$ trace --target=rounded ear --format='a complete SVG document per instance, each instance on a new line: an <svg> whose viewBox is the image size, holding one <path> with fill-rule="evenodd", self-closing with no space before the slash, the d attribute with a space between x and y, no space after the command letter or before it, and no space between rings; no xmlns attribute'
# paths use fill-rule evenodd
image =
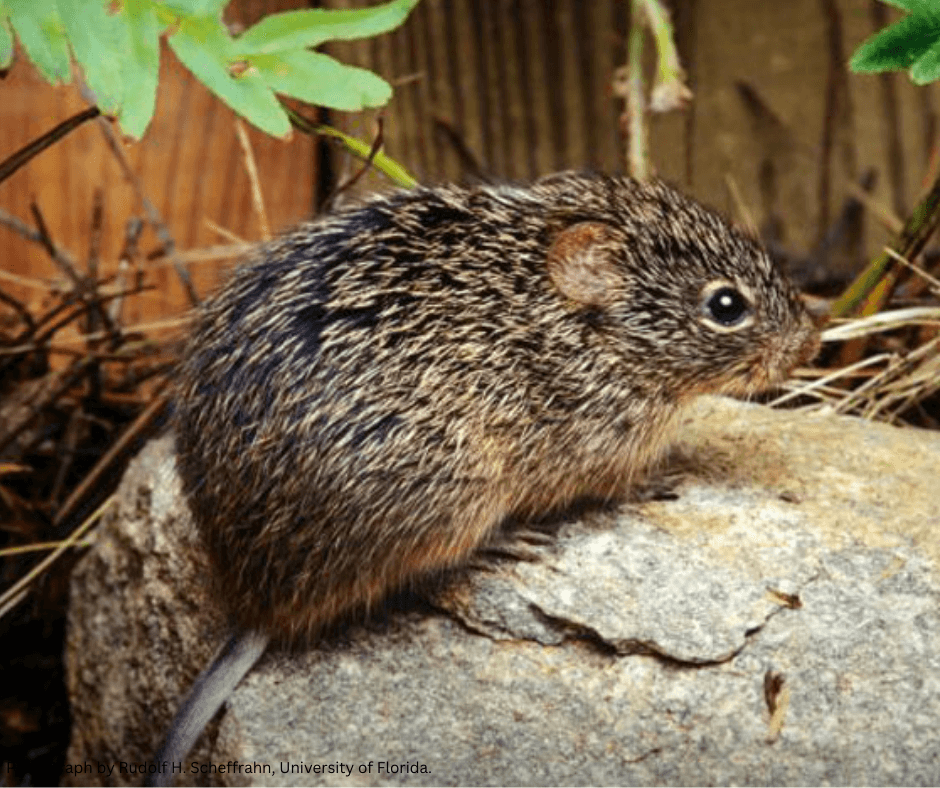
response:
<svg viewBox="0 0 940 788"><path fill-rule="evenodd" d="M613 302L618 287L622 288L624 282L611 253L612 246L617 237L614 229L604 223L584 221L570 226L558 233L548 251L547 260L548 273L555 287L565 296L581 304L592 306L602 306Z"/></svg>

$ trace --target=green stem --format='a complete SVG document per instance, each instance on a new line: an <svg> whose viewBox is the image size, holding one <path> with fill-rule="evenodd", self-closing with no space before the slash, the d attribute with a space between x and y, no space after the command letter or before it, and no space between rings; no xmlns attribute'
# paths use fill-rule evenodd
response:
<svg viewBox="0 0 940 788"><path fill-rule="evenodd" d="M645 0L631 0L630 29L628 39L628 88L627 92L628 132L628 167L631 174L639 180L647 180L649 172L648 148L645 121L645 102L643 94L642 71L643 30Z"/></svg>
<svg viewBox="0 0 940 788"><path fill-rule="evenodd" d="M670 82L674 80L682 80L683 74L673 36L673 29L668 13L658 0L641 0L656 45L658 58L658 72L659 80L663 82Z"/></svg>

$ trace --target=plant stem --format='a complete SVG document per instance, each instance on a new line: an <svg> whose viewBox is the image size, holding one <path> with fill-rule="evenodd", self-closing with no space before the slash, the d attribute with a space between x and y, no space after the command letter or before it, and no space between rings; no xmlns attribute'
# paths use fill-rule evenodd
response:
<svg viewBox="0 0 940 788"><path fill-rule="evenodd" d="M630 28L628 36L628 81L627 85L628 139L628 149L627 156L629 172L640 181L648 178L649 168L647 139L645 122L645 102L643 94L642 73L643 31L645 0L631 0Z"/></svg>

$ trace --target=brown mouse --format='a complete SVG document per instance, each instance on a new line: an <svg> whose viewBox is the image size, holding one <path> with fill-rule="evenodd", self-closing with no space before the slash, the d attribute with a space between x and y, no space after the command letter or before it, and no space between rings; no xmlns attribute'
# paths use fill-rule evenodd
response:
<svg viewBox="0 0 940 788"><path fill-rule="evenodd" d="M324 627L350 611L367 611L392 591L464 561L492 539L502 521L556 510L580 498L618 499L664 445L681 406L703 392L751 395L783 381L794 366L809 360L818 348L818 333L794 290L758 243L717 215L663 184L595 174L561 173L525 186L438 187L398 192L302 225L260 249L199 313L179 370L175 420L178 466L187 500L213 560L218 588L233 618L235 636L191 692L156 758L158 785L173 779L165 762L181 762L210 718L270 642L313 642Z"/></svg>

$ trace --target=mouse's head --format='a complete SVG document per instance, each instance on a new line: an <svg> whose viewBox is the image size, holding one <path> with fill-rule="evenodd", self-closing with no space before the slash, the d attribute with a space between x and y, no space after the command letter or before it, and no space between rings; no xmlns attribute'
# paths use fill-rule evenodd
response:
<svg viewBox="0 0 940 788"><path fill-rule="evenodd" d="M583 178L583 189L578 188L579 176L573 176L556 218L547 259L549 276L557 289L596 326L603 338L634 368L642 367L656 387L679 398L707 392L751 395L783 381L794 367L811 359L819 348L818 332L796 291L758 243L714 213L659 182L641 184L628 178Z"/></svg>

